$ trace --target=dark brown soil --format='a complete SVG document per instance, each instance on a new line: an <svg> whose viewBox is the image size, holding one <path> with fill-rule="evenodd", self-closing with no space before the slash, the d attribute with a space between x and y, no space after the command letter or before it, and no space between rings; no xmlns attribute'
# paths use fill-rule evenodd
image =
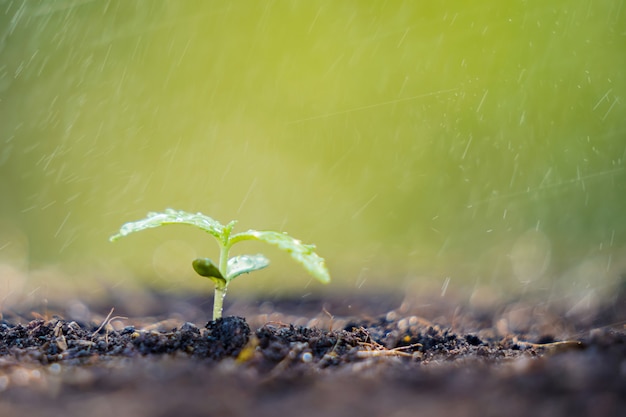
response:
<svg viewBox="0 0 626 417"><path fill-rule="evenodd" d="M602 309L567 311L535 301L516 301L469 308L459 299L437 297L418 299L381 297L287 300L258 304L242 300L228 307L226 314L240 314L197 326L207 309L206 301L157 295L144 296L141 308L132 300L114 300L117 315L142 309L143 315L131 318L105 314L107 308L89 308L75 301L53 311L24 314L6 311L0 325L0 416L88 415L93 416L247 415L264 416L411 416L418 415L503 416L617 416L626 413L626 332L624 326L625 299L619 295Z"/></svg>

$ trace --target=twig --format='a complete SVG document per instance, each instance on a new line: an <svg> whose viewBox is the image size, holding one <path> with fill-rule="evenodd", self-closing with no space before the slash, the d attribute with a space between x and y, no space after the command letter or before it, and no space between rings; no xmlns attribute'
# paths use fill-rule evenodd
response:
<svg viewBox="0 0 626 417"><path fill-rule="evenodd" d="M121 316L115 316L111 317L114 310L114 308L112 308L98 329L93 332L91 338L95 337L99 332L114 320L119 319L127 319L127 317ZM105 335L105 340L107 344L108 342L108 331Z"/></svg>
<svg viewBox="0 0 626 417"><path fill-rule="evenodd" d="M105 327L109 320L114 310L114 307L113 307L108 314L102 323L99 328L98 328L93 332L91 337L93 338L97 333Z"/></svg>

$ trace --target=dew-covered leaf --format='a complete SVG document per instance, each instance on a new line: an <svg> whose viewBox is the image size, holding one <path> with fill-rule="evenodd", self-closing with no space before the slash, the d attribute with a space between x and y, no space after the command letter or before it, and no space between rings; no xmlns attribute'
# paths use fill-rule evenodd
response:
<svg viewBox="0 0 626 417"><path fill-rule="evenodd" d="M222 224L208 216L198 213L192 213L171 209L167 209L163 212L149 212L146 218L136 221L125 223L120 229L118 233L110 237L110 241L114 241L129 234L151 228L159 227L164 225L175 224L187 224L195 226L211 234L220 240L224 229Z"/></svg>
<svg viewBox="0 0 626 417"><path fill-rule="evenodd" d="M262 269L268 266L270 262L266 257L261 254L255 255L244 255L236 256L228 260L227 273L226 279L229 281L242 274Z"/></svg>
<svg viewBox="0 0 626 417"><path fill-rule="evenodd" d="M233 240L239 240L254 239L263 241L276 246L280 249L289 253L293 259L302 264L305 269L322 283L328 283L331 279L329 273L325 264L325 260L314 252L315 245L308 244L304 244L299 240L293 238L285 233L270 231L262 231L250 230L233 236Z"/></svg>

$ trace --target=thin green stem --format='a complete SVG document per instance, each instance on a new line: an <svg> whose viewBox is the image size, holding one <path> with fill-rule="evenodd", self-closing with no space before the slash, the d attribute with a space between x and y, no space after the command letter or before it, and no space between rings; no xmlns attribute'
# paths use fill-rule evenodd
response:
<svg viewBox="0 0 626 417"><path fill-rule="evenodd" d="M228 260L229 253L232 245L230 242L225 242L224 244L220 244L220 255L218 267L220 272L221 272L223 277L227 278Z"/></svg>
<svg viewBox="0 0 626 417"><path fill-rule="evenodd" d="M222 317L223 305L223 301L225 297L226 293L227 285L222 286L220 285L216 285L214 296L213 321Z"/></svg>
<svg viewBox="0 0 626 417"><path fill-rule="evenodd" d="M222 317L223 307L223 301L225 297L228 284L226 279L223 284L216 283L214 298L213 319L214 321ZM227 278L228 259L230 248L232 245L229 240L227 235L225 241L219 241L220 253L218 268L223 277Z"/></svg>

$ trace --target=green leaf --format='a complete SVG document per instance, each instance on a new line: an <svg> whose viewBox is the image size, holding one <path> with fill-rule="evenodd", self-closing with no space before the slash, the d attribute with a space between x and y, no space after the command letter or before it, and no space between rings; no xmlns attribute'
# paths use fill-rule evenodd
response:
<svg viewBox="0 0 626 417"><path fill-rule="evenodd" d="M208 258L196 258L192 263L194 270L200 275L204 277L224 279L223 275L221 273L216 265Z"/></svg>
<svg viewBox="0 0 626 417"><path fill-rule="evenodd" d="M164 225L173 224L187 224L195 226L211 234L221 240L224 228L222 224L208 216L198 213L194 214L188 212L171 209L167 209L163 212L149 212L146 218L136 221L127 223L123 225L118 233L110 237L110 241L114 241L129 234L151 228L159 227Z"/></svg>
<svg viewBox="0 0 626 417"><path fill-rule="evenodd" d="M270 264L269 260L261 254L255 255L244 255L236 256L228 260L227 274L226 279L229 281L242 274L247 273L265 268Z"/></svg>
<svg viewBox="0 0 626 417"><path fill-rule="evenodd" d="M201 276L209 278L214 281L216 285L222 287L226 285L227 281L223 276L216 265L208 258L196 258L192 263L193 269Z"/></svg>
<svg viewBox="0 0 626 417"><path fill-rule="evenodd" d="M232 236L233 241L252 239L260 240L276 246L280 249L289 253L293 259L302 264L305 269L322 283L329 283L331 279L327 268L325 264L325 260L314 252L315 245L308 244L304 244L299 240L293 238L285 233L270 231L262 231L251 230Z"/></svg>

